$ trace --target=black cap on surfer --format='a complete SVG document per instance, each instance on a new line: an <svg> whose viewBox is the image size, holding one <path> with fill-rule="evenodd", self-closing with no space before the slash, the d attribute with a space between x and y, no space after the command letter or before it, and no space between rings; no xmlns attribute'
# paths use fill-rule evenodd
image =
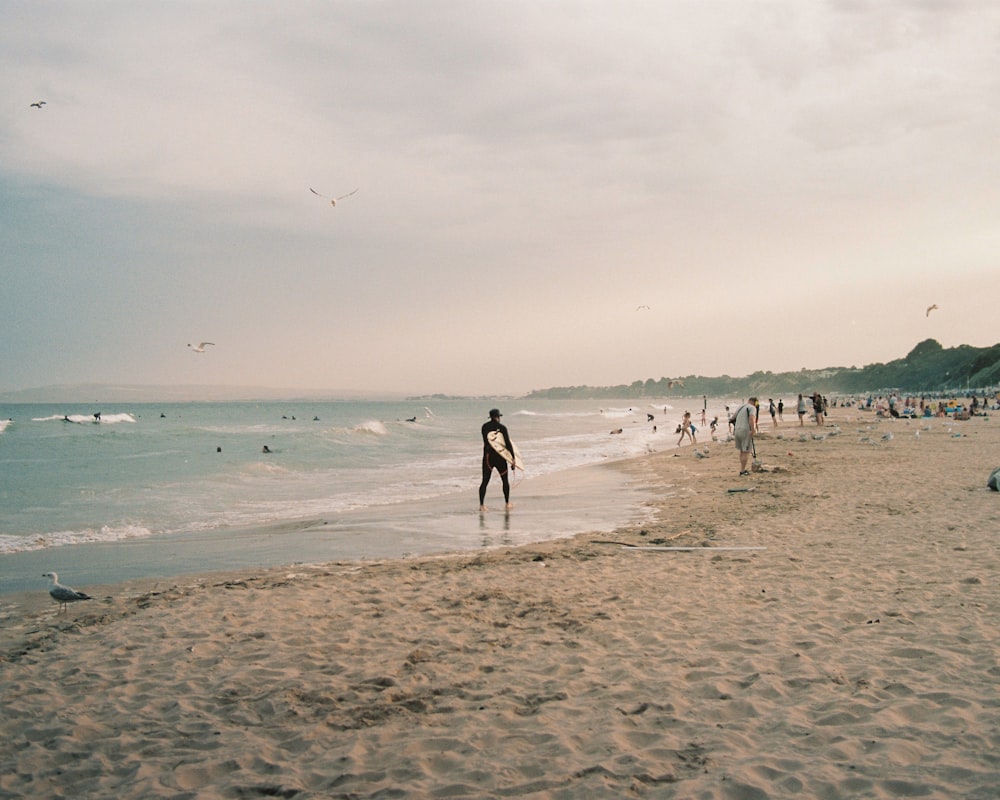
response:
<svg viewBox="0 0 1000 800"><path fill-rule="evenodd" d="M501 412L495 408L489 411L490 420L482 425L482 435L484 447L482 471L482 480L479 490L480 512L486 511L485 500L486 491L494 468L499 472L502 482L502 486L507 510L512 508L510 501L510 486L508 478L508 461L494 447L490 442L490 433L499 432L507 453L513 458L514 449L506 427L500 422Z"/></svg>

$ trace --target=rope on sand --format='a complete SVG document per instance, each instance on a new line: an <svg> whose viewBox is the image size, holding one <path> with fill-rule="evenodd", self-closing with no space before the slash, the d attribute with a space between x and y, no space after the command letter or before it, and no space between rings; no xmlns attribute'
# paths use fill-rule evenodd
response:
<svg viewBox="0 0 1000 800"><path fill-rule="evenodd" d="M710 546L692 546L688 547L678 546L639 546L623 545L623 549L666 551L741 551L764 550L768 548L761 546L720 546L716 547Z"/></svg>
<svg viewBox="0 0 1000 800"><path fill-rule="evenodd" d="M590 540L594 544L604 544L619 545L622 549L637 550L664 551L743 551L766 550L768 547L760 546L650 546L637 545L614 540Z"/></svg>

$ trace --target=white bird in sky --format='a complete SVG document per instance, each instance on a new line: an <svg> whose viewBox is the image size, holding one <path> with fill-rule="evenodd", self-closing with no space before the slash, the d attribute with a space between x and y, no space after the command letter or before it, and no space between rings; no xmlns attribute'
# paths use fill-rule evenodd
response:
<svg viewBox="0 0 1000 800"><path fill-rule="evenodd" d="M638 306L637 305L636 311L646 310L650 310L650 306L648 305L643 304Z"/></svg>
<svg viewBox="0 0 1000 800"><path fill-rule="evenodd" d="M204 353L206 346L214 346L214 343L210 342L202 342L195 346L189 343L187 346L195 353Z"/></svg>
<svg viewBox="0 0 1000 800"><path fill-rule="evenodd" d="M938 306L935 304L931 304L926 310L926 314L925 316L929 317L931 311L938 309Z"/></svg>
<svg viewBox="0 0 1000 800"><path fill-rule="evenodd" d="M331 198L324 195L318 192L310 187L310 191L314 194L325 199L330 199L331 205L336 206L337 201L344 199L351 196L359 191L359 187L348 193L344 195L335 198Z"/></svg>
<svg viewBox="0 0 1000 800"><path fill-rule="evenodd" d="M43 101L37 101L30 104L30 107L38 108L41 109L45 104L46 106L46 101L42 100Z"/></svg>
<svg viewBox="0 0 1000 800"><path fill-rule="evenodd" d="M63 585L59 583L57 573L51 572L49 573L44 573L42 577L50 577L53 582L49 592L53 599L57 601L61 607L61 611L65 611L68 603L83 600L89 600L94 599L84 593Z"/></svg>

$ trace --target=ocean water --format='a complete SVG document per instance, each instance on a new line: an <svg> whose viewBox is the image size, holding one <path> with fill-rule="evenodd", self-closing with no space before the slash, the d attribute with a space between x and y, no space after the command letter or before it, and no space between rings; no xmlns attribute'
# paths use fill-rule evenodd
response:
<svg viewBox="0 0 1000 800"><path fill-rule="evenodd" d="M48 404L0 405L0 562L0 592L25 588L18 576L31 574L39 566L96 579L111 570L116 578L317 559L386 557L529 541L591 530L610 530L641 515L644 495L616 470L581 469L676 446L675 427L682 413L666 402L517 400L501 404L505 422L526 463L526 471L515 474L514 513L504 515L499 476L493 475L486 504L499 511L480 517L477 498L482 450L480 427L487 419L489 401L437 400L416 402L312 401L104 405L99 408ZM701 398L688 405L698 419Z"/></svg>

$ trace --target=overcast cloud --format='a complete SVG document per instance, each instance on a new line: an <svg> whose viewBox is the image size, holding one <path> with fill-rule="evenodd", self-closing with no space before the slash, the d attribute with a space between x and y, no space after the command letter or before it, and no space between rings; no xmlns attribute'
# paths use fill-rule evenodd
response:
<svg viewBox="0 0 1000 800"><path fill-rule="evenodd" d="M1000 5L987 0L558 2L216 2L4 2L0 39L0 391L63 383L230 384L310 389L508 394L563 384L611 384L649 378L860 365L899 357L928 336L947 346L995 344L1000 250ZM360 190L333 208L308 189L334 196ZM215 341L207 354L193 355L186 344Z"/></svg>

